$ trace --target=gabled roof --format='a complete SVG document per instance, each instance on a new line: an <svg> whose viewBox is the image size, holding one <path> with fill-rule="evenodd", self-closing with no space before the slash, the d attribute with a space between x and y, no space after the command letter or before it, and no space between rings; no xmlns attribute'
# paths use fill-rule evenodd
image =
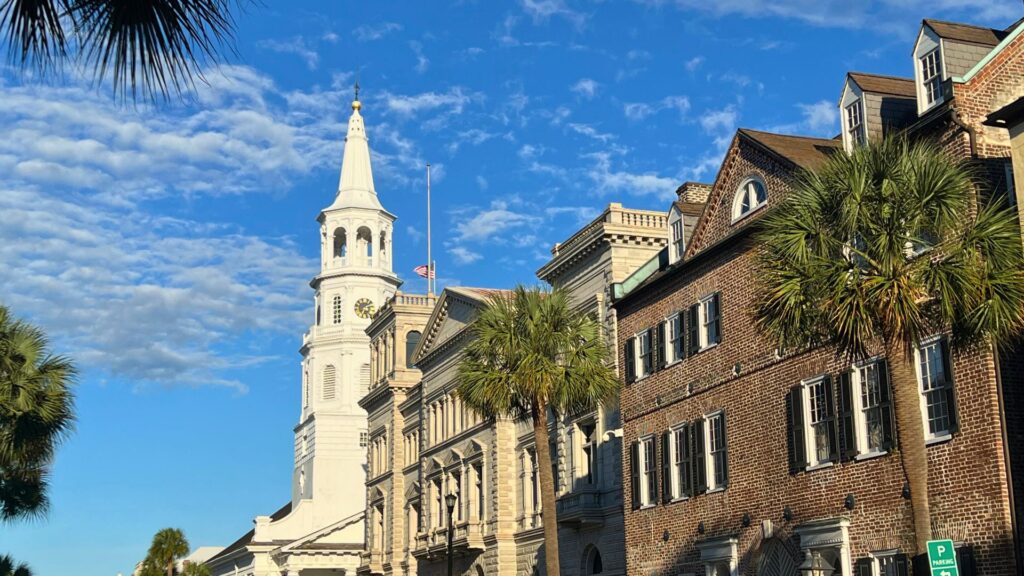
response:
<svg viewBox="0 0 1024 576"><path fill-rule="evenodd" d="M1000 30L966 24L929 19L925 19L923 23L931 28L938 36L947 39L996 47L1008 33L1008 30Z"/></svg>
<svg viewBox="0 0 1024 576"><path fill-rule="evenodd" d="M424 327L423 335L413 354L416 363L420 362L434 347L437 336L448 314L449 300L453 298L457 299L460 297L473 305L481 308L486 305L491 297L500 294L510 293L505 289L499 289L464 287L446 287L438 297L432 312Z"/></svg>
<svg viewBox="0 0 1024 576"><path fill-rule="evenodd" d="M206 561L206 564L214 563L224 557L228 556L252 543L255 532L254 528L229 545L220 552ZM270 515L271 521L276 521L282 519L290 513L292 508L291 501Z"/></svg>
<svg viewBox="0 0 1024 576"><path fill-rule="evenodd" d="M841 148L841 141L834 139L828 139L813 137L784 135L742 128L738 130L738 134L746 137L767 150L801 168L809 170L815 168L825 161L831 153Z"/></svg>
<svg viewBox="0 0 1024 576"><path fill-rule="evenodd" d="M916 86L913 79L891 76L857 72L849 72L848 77L860 87L862 91L866 92L891 95L909 98L916 99Z"/></svg>
<svg viewBox="0 0 1024 576"><path fill-rule="evenodd" d="M702 212L706 204L705 203L691 202L686 202L681 200L677 200L673 202L672 206L679 210L683 214L689 216L699 216Z"/></svg>

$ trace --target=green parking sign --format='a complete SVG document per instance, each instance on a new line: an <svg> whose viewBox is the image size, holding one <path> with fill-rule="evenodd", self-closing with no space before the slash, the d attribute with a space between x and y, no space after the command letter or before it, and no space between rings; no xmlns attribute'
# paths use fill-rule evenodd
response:
<svg viewBox="0 0 1024 576"><path fill-rule="evenodd" d="M934 540L927 543L929 564L931 572L931 576L959 576L958 568L956 560L956 551L952 540Z"/></svg>

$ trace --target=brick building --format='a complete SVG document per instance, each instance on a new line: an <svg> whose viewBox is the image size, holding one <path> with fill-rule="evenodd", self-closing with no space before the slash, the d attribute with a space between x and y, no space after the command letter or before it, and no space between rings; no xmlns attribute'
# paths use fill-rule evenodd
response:
<svg viewBox="0 0 1024 576"><path fill-rule="evenodd" d="M1003 109L1004 123L1020 121L1005 107L1024 96L1024 27L1020 22L1003 31L925 19L913 49L913 79L854 73L847 74L839 101L843 133L832 140L741 130L734 136L691 237L678 259L668 249L615 288L620 354L626 385L621 401L624 436L624 489L627 573L633 575L794 575L804 559L819 555L835 567L835 575L896 576L911 572L905 552L914 546L911 515L892 412L884 357L849 366L829 350L781 351L757 332L753 322L755 231L758 219L781 201L799 170L812 169L826 158L894 130L937 141L944 148L985 168L991 193L1014 197L1010 137L1015 129L988 116ZM1012 350L960 352L947 346L948 334L938 333L918 344L916 361L930 468L929 486L934 536L957 542L962 574L1020 574L1018 527L1021 522L1024 434L1021 357Z"/></svg>

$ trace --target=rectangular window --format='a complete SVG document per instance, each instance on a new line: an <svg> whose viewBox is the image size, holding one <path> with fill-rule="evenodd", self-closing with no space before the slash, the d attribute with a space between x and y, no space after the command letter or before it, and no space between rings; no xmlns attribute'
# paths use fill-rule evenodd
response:
<svg viewBox="0 0 1024 576"><path fill-rule="evenodd" d="M956 419L953 392L953 384L947 342L946 338L937 338L922 344L917 348L917 360L918 376L920 387L922 416L924 420L926 439L944 438L956 430Z"/></svg>
<svg viewBox="0 0 1024 576"><path fill-rule="evenodd" d="M666 481L671 483L671 495L673 499L689 497L692 493L692 464L691 449L690 428L688 424L683 424L672 430L672 462L671 479Z"/></svg>
<svg viewBox="0 0 1024 576"><path fill-rule="evenodd" d="M633 485L633 505L634 509L647 506L654 505L657 492L657 486L655 452L655 437L647 437L636 442L633 446L631 458Z"/></svg>
<svg viewBox="0 0 1024 576"><path fill-rule="evenodd" d="M862 102L859 100L846 107L846 113L847 133L849 134L851 141L854 145L863 145L866 141L865 127L863 121L862 106Z"/></svg>
<svg viewBox="0 0 1024 576"><path fill-rule="evenodd" d="M680 313L671 317L668 322L669 336L668 346L669 354L669 362L676 362L683 358L684 351L683 344L684 340L683 323L683 315Z"/></svg>
<svg viewBox="0 0 1024 576"><path fill-rule="evenodd" d="M638 377L643 377L648 375L652 372L653 362L652 333L649 329L637 335L639 361L639 366Z"/></svg>
<svg viewBox="0 0 1024 576"><path fill-rule="evenodd" d="M672 222L671 229L673 247L675 258L677 259L681 258L685 251L684 228L684 224L681 216L679 219Z"/></svg>
<svg viewBox="0 0 1024 576"><path fill-rule="evenodd" d="M597 450L596 439L596 427L595 423L591 422L579 425L580 437L582 441L581 475L583 480L589 485L595 484L596 480L596 454Z"/></svg>
<svg viewBox="0 0 1024 576"><path fill-rule="evenodd" d="M806 399L804 420L807 424L806 429L809 465L813 466L835 461L838 452L837 437L834 419L834 408L832 394L831 381L828 375L807 380L803 383Z"/></svg>
<svg viewBox="0 0 1024 576"><path fill-rule="evenodd" d="M368 446L368 432L361 430L359 438L359 445L364 448Z"/></svg>
<svg viewBox="0 0 1024 576"><path fill-rule="evenodd" d="M930 105L942 99L941 90L942 73L939 55L939 49L936 48L921 58L921 76L925 99L927 104Z"/></svg>
<svg viewBox="0 0 1024 576"><path fill-rule="evenodd" d="M475 498L475 519L479 521L483 520L484 516L486 501L484 486L484 476L482 463L472 464Z"/></svg>
<svg viewBox="0 0 1024 576"><path fill-rule="evenodd" d="M887 437L891 428L888 400L888 384L883 375L884 369L884 363L876 361L856 368L854 373L859 390L859 409L856 420L860 453L875 453L887 450Z"/></svg>
<svg viewBox="0 0 1024 576"><path fill-rule="evenodd" d="M708 448L707 469L707 485L709 490L724 488L727 482L726 434L724 413L719 413L706 417L704 429L707 435L706 442Z"/></svg>
<svg viewBox="0 0 1024 576"><path fill-rule="evenodd" d="M868 556L857 561L854 567L854 576L907 576L908 572L908 563L907 556L895 550L880 552L871 552Z"/></svg>
<svg viewBox="0 0 1024 576"><path fill-rule="evenodd" d="M718 302L718 295L716 294L701 300L701 347L705 348L713 344L718 342L718 323L719 319Z"/></svg>

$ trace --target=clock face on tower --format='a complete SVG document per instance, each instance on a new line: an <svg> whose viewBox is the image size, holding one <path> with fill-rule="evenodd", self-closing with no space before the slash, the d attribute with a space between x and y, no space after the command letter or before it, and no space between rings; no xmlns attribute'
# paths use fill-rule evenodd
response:
<svg viewBox="0 0 1024 576"><path fill-rule="evenodd" d="M361 298L355 302L354 311L357 316L364 319L372 316L376 310L371 300L365 298Z"/></svg>

